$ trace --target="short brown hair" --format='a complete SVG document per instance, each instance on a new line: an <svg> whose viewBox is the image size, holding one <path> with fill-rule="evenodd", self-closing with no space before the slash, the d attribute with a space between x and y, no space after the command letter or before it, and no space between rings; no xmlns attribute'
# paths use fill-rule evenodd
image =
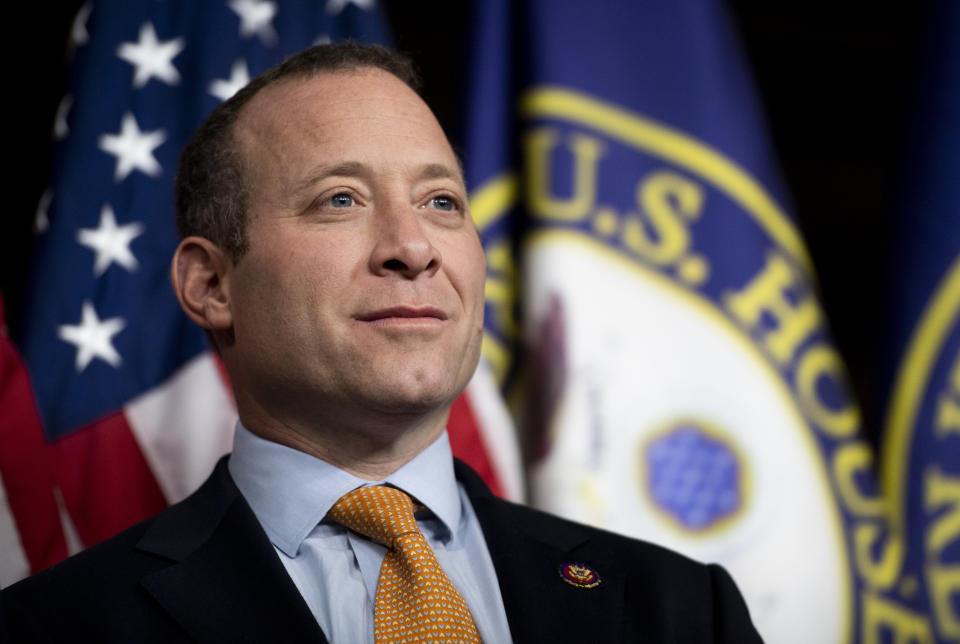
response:
<svg viewBox="0 0 960 644"><path fill-rule="evenodd" d="M350 71L366 67L379 68L395 76L419 93L419 79L409 58L384 47L347 41L333 44L315 46L298 53L255 78L232 97L214 109L189 140L180 157L175 186L176 227L180 239L194 235L209 239L227 252L234 262L238 261L249 247L246 232L248 195L243 162L233 136L233 126L243 108L259 91L281 79L298 77L307 78L322 72Z"/></svg>

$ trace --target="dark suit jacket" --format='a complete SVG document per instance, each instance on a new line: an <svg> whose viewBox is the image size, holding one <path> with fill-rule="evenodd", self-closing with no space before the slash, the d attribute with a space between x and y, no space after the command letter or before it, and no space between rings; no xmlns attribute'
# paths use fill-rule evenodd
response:
<svg viewBox="0 0 960 644"><path fill-rule="evenodd" d="M230 477L223 458L205 484L185 501L97 546L3 591L0 598L11 641L165 642L191 640L205 642L325 642L325 638L254 515ZM737 589L723 568L699 564L665 549L556 518L494 497L474 472L457 462L457 476L466 488L481 524L497 574L513 639L517 642L727 642L740 644L760 641ZM566 563L585 563L600 573L601 585L588 589L569 585L558 572Z"/></svg>

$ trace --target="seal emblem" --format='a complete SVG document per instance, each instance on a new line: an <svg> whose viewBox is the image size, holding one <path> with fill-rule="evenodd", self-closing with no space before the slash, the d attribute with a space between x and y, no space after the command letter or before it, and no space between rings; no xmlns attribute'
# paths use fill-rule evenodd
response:
<svg viewBox="0 0 960 644"><path fill-rule="evenodd" d="M595 569L582 563L567 563L559 569L560 576L569 584L576 587L588 589L597 587L601 582L599 575Z"/></svg>

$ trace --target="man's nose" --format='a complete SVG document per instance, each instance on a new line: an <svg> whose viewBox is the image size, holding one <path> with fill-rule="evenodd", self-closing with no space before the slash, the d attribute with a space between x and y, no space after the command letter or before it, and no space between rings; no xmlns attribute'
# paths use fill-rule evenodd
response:
<svg viewBox="0 0 960 644"><path fill-rule="evenodd" d="M432 243L424 228L420 213L414 208L408 205L399 207L391 207L377 213L376 222L376 243L370 257L372 271L380 276L397 275L412 280L421 274L431 276L439 270L442 260L440 252Z"/></svg>

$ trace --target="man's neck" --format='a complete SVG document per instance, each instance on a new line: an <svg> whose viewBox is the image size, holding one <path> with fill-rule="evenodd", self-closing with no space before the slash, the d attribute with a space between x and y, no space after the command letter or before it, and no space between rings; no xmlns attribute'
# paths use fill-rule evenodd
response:
<svg viewBox="0 0 960 644"><path fill-rule="evenodd" d="M267 415L258 407L240 406L240 418L245 427L262 438L287 446L325 461L357 477L373 481L382 480L410 461L437 439L445 427L449 411L448 407L431 415L413 417L369 418L361 422L332 422L328 419L319 419L311 423L296 422L291 419L280 420Z"/></svg>

